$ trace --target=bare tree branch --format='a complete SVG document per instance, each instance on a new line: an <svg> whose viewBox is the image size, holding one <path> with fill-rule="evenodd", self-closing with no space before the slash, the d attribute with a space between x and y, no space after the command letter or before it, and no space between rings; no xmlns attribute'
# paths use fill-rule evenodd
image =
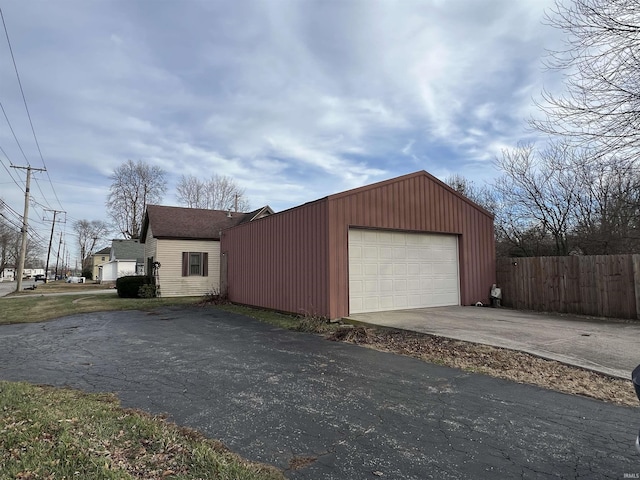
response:
<svg viewBox="0 0 640 480"><path fill-rule="evenodd" d="M180 180L177 186L177 197L180 202L190 208L216 209L221 210L246 211L250 208L248 200L245 195L244 189L241 189L234 180L227 176L215 175L207 180L201 180L194 176L187 176L183 175Z"/></svg>
<svg viewBox="0 0 640 480"><path fill-rule="evenodd" d="M159 203L167 189L166 174L161 168L149 165L142 161L134 162L129 160L116 169L111 177L112 182L107 200L108 213L121 233L127 238L139 238L143 217L147 204Z"/></svg>

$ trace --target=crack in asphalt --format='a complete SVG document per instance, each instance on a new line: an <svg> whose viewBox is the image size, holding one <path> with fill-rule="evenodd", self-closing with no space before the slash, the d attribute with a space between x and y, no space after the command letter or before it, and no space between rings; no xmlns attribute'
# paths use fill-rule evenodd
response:
<svg viewBox="0 0 640 480"><path fill-rule="evenodd" d="M634 443L638 410L428 364L415 359L329 341L318 336L281 330L238 315L207 309L161 309L150 315L145 312L116 312L80 315L42 324L0 325L0 378L118 393L124 406L169 415L170 419L221 441L245 457L279 466L292 479L367 478L375 477L412 479L435 478L619 478L638 469ZM298 469L289 468L293 459L315 458Z"/></svg>

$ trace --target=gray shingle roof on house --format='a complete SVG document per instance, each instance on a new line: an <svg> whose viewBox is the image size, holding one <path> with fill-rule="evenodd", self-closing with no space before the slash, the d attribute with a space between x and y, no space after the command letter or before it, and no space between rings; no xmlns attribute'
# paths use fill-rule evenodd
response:
<svg viewBox="0 0 640 480"><path fill-rule="evenodd" d="M113 239L111 248L112 254L112 260L135 260L139 263L143 262L144 258L144 246L136 239Z"/></svg>
<svg viewBox="0 0 640 480"><path fill-rule="evenodd" d="M109 255L111 250L111 247L104 247L104 248L98 251L93 254L95 256L105 255Z"/></svg>
<svg viewBox="0 0 640 480"><path fill-rule="evenodd" d="M248 213L230 212L222 210L197 209L193 208L152 205L148 205L141 232L141 240L143 244L150 225L154 238L161 238L215 240L219 240L221 231L239 224L258 218L262 215L273 213L269 207L263 207L252 212Z"/></svg>

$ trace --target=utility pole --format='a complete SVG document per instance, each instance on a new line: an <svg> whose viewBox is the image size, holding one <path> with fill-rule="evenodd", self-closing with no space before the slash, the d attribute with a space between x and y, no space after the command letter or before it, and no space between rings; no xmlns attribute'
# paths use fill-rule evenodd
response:
<svg viewBox="0 0 640 480"><path fill-rule="evenodd" d="M60 259L60 255L62 247L62 232L60 232L60 238L59 245L57 253L56 265L55 269L54 278L56 281L58 278L58 264Z"/></svg>
<svg viewBox="0 0 640 480"><path fill-rule="evenodd" d="M17 282L16 291L22 291L22 280L26 253L28 226L28 216L30 193L30 189L31 171L46 171L45 169L35 168L30 166L24 167L11 165L12 168L23 169L27 171L26 180L24 213L23 218L23 226L21 231L22 235L20 253L17 271Z"/></svg>
<svg viewBox="0 0 640 480"><path fill-rule="evenodd" d="M53 217L52 226L49 245L48 250L46 263L45 270L45 275L44 282L47 283L48 281L48 276L49 262L52 244L56 219L56 214L59 213L67 213L63 211L53 210L48 210L48 209L44 211L52 211L53 213Z"/></svg>

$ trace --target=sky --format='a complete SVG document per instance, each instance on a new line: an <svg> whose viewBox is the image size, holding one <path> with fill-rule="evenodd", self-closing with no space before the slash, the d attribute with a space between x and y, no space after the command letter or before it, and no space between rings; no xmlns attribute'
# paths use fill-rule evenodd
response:
<svg viewBox="0 0 640 480"><path fill-rule="evenodd" d="M0 29L0 99L7 119L0 115L0 194L7 215L23 215L25 171L10 165L47 169L33 174L29 220L32 235L49 243L51 210L65 210L66 223L57 225L72 250L74 246L73 223L80 219L108 221L106 202L113 170L129 159L158 166L167 172L168 189L161 203L178 206L175 187L182 174L207 178L215 174L230 176L244 190L252 208L270 205L276 212L335 193L423 169L443 180L456 173L482 185L499 175L492 162L503 150L523 141L545 141L527 125L539 113L535 103L544 88L555 93L562 87L561 75L543 68L545 55L562 44L563 34L544 23L544 14L552 9L554 0L233 0L0 0L2 12L35 134L34 138L4 31Z"/></svg>

